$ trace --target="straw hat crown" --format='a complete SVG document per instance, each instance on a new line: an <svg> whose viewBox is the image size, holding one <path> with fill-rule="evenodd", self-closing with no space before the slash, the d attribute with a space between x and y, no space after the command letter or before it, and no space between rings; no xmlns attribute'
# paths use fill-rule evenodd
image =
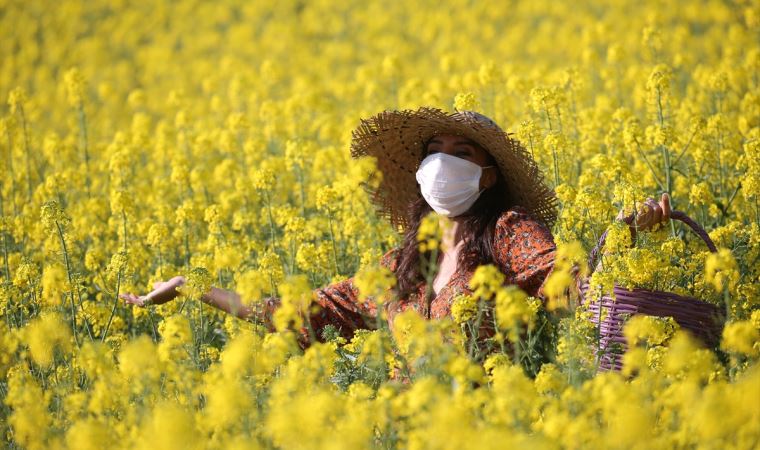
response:
<svg viewBox="0 0 760 450"><path fill-rule="evenodd" d="M372 156L377 159L377 167L383 176L378 188L367 188L379 215L388 219L395 226L406 228L409 221L408 215L409 205L421 196L415 175L424 155L424 144L435 135L448 134L463 136L475 141L493 156L508 187L508 194L514 203L523 207L535 218L551 229L556 219L556 208L557 200L553 190L546 185L543 174L532 157L521 144L506 133L491 119L475 111L461 111L450 113L431 107L422 107L416 110L387 110L361 121L360 125L352 131L351 157Z"/></svg>

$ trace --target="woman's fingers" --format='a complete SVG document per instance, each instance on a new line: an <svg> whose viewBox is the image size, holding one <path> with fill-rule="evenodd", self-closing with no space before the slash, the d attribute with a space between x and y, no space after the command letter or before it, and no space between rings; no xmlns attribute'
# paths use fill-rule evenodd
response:
<svg viewBox="0 0 760 450"><path fill-rule="evenodd" d="M663 193L659 203L652 197L647 198L641 205L643 206L635 215L635 227L641 230L645 230L651 228L659 223L664 223L670 220L672 211L670 203L670 198L667 193ZM618 220L624 218L622 208L617 215ZM626 221L633 228L632 222Z"/></svg>
<svg viewBox="0 0 760 450"><path fill-rule="evenodd" d="M660 208L653 198L649 197L644 203L644 211L638 214L637 221L637 225L639 229L645 230L651 227L660 220L662 213Z"/></svg>
<svg viewBox="0 0 760 450"><path fill-rule="evenodd" d="M119 297L125 300L126 303L135 305L140 306L144 306L146 298L145 296L138 296L132 293L124 293L119 295Z"/></svg>
<svg viewBox="0 0 760 450"><path fill-rule="evenodd" d="M639 229L644 229L648 227L651 222L652 215L653 209L651 202L650 203L651 198L648 198L643 204L644 207L642 211L637 214L636 224Z"/></svg>
<svg viewBox="0 0 760 450"><path fill-rule="evenodd" d="M671 208L669 195L667 193L663 193L661 197L661 204L663 212L663 221L666 222L670 219L672 210Z"/></svg>
<svg viewBox="0 0 760 450"><path fill-rule="evenodd" d="M656 224L660 223L662 220L663 212L661 206L652 199L653 207L652 205L653 211L653 216L651 222L652 227Z"/></svg>

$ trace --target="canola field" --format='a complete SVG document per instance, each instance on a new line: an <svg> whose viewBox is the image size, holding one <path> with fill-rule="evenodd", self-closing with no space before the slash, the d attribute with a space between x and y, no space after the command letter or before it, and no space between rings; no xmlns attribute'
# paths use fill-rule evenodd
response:
<svg viewBox="0 0 760 450"><path fill-rule="evenodd" d="M4 447L29 449L488 448L759 448L760 442L760 3L756 0L614 1L303 1L4 1L0 1L0 366L0 435ZM304 351L295 334L314 289L354 276L362 295L387 301L394 279L377 261L401 241L398 232L376 215L362 184L378 182L371 159L350 159L351 131L365 118L386 109L414 109L423 106L483 112L520 140L536 159L559 198L559 218L553 229L558 255L542 301L505 286L493 266L482 266L472 281L475 295L457 298L451 318L428 321L412 312L397 317L392 333L384 323L346 339L330 328ZM706 348L671 319L633 316L624 328L629 347L620 372L599 370L600 331L573 287L571 264L583 264L604 230L609 230L602 266L581 270L603 292L618 284L702 298L725 312L725 326L715 347ZM614 216L666 191L674 205L706 229L719 250L714 252L678 221L638 235L634 243ZM210 286L234 290L251 304L271 295L282 299L273 334L201 302ZM124 303L119 293L148 293L154 283L180 274L189 280L180 299L140 309ZM488 353L471 344L484 309L495 305L497 332ZM437 247L439 230L428 226L425 246Z"/></svg>

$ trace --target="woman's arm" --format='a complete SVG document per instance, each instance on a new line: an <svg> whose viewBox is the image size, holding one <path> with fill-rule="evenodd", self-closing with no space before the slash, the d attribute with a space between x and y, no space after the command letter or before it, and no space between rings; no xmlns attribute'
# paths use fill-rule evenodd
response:
<svg viewBox="0 0 760 450"><path fill-rule="evenodd" d="M203 302L223 311L245 320L255 320L259 317L264 323L266 316L264 309L247 305L242 302L240 295L236 292L212 286L201 298ZM184 276L180 275L174 277L167 281L160 281L153 284L153 290L145 295L138 296L132 293L123 293L119 295L126 303L140 306L157 305L166 303L175 299L181 295L178 288L187 282Z"/></svg>
<svg viewBox="0 0 760 450"><path fill-rule="evenodd" d="M549 231L524 213L512 213L502 217L497 224L497 242L501 242L496 248L501 248L501 256L502 264L515 273L517 284L530 294L545 300L544 288L547 280L554 270L554 259L556 255L556 247ZM651 197L645 202L643 211L624 217L624 210L620 210L616 220L621 220L629 225L632 238L638 232L645 231L652 228L659 223L666 223L671 216L670 199L667 193L663 193L659 204ZM580 267L576 264L569 270L577 288L582 282ZM594 271L602 270L603 266L603 256L609 253L604 247L596 258L597 263Z"/></svg>
<svg viewBox="0 0 760 450"><path fill-rule="evenodd" d="M353 283L353 277L313 291L312 304L318 305L318 311L309 314L304 326L299 329L299 343L304 348L310 344L311 339L309 327L317 340L322 340L321 332L327 324L335 326L343 337L349 339L357 328L373 328L376 324L377 307L372 297L361 302L358 290ZM212 286L201 298L203 302L241 319L264 325L270 331L275 331L273 317L281 303L279 298L273 296L246 305L237 292ZM176 288L187 282L183 276L177 276L166 282L154 282L154 290L143 297L128 293L119 295L128 303L140 306L165 303L174 299L180 295ZM380 264L395 271L395 252L399 249L392 249L382 257Z"/></svg>
<svg viewBox="0 0 760 450"><path fill-rule="evenodd" d="M670 198L667 193L663 193L659 203L650 197L644 204L645 207L643 211L625 217L623 208L620 210L615 220L621 220L628 224L631 231L632 241L638 231L645 231L652 228L659 223L667 223L670 219L672 210L670 204ZM601 255L596 256L597 264L592 273L597 271L602 270L604 256L610 253L606 248L602 248ZM581 273L580 268L575 264L570 271L577 287L584 281L580 279ZM538 296L543 297L544 282L538 292ZM544 280L549 277L553 269L553 266Z"/></svg>
<svg viewBox="0 0 760 450"><path fill-rule="evenodd" d="M232 315L244 320L248 320L253 318L255 310L241 301L240 295L236 292L212 286L209 291L203 294L201 298L203 302Z"/></svg>

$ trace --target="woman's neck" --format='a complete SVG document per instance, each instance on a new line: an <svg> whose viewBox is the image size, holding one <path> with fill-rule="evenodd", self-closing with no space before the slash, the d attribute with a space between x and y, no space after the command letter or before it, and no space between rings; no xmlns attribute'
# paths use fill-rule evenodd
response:
<svg viewBox="0 0 760 450"><path fill-rule="evenodd" d="M445 218L441 218L440 225L443 231L442 236L442 246L445 252L451 252L462 240L462 231L463 229L462 224L465 219L455 218L450 219L443 217Z"/></svg>

